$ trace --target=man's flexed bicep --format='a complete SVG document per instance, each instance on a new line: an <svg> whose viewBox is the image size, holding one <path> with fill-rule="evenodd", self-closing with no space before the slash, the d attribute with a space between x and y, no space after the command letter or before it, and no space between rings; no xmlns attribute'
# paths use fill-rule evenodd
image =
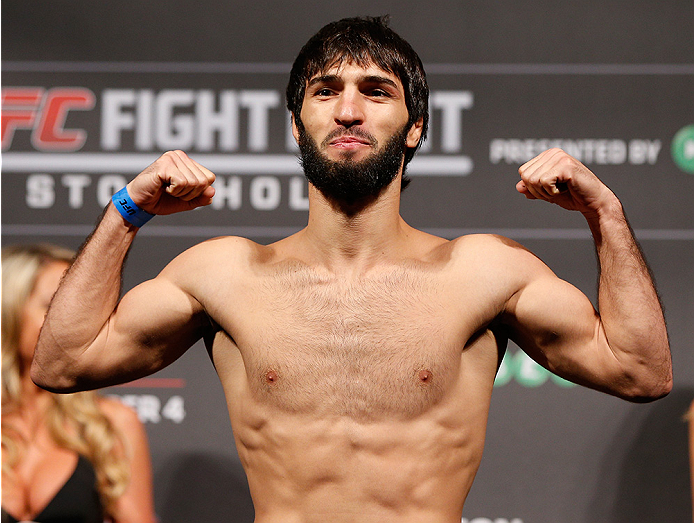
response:
<svg viewBox="0 0 694 523"><path fill-rule="evenodd" d="M210 325L207 316L198 301L168 279L160 276L134 288L123 297L94 344L82 354L81 362L87 372L86 376L94 381L90 386L104 386L109 382L120 383L151 374L167 366L177 359L203 335L204 329Z"/></svg>
<svg viewBox="0 0 694 523"><path fill-rule="evenodd" d="M609 339L603 320L590 301L582 292L569 283L557 277L543 265L508 302L503 320L510 328L510 338L536 361L552 372L570 381L626 399L636 401L655 399L643 386L651 373L650 362L644 358L640 358Z"/></svg>
<svg viewBox="0 0 694 523"><path fill-rule="evenodd" d="M614 394L612 387L623 371L620 364L606 342L599 316L586 296L571 284L556 277L549 269L545 268L518 290L509 301L502 319L510 328L510 338L537 362L552 372L568 380L593 388Z"/></svg>
<svg viewBox="0 0 694 523"><path fill-rule="evenodd" d="M77 346L78 339L72 340L65 333L71 331L71 326L58 323L48 316L42 331L32 370L32 377L39 385L57 392L71 392L108 386L125 382L154 373L173 362L201 337L209 322L203 309L195 299L167 278L160 276L134 288L125 295L90 342Z"/></svg>

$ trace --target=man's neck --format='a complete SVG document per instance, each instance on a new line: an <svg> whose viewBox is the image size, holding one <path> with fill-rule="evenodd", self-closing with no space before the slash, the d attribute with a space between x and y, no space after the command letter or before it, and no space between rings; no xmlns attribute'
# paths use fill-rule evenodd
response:
<svg viewBox="0 0 694 523"><path fill-rule="evenodd" d="M409 227L400 216L400 185L394 182L384 189L379 196L371 200L350 205L331 201L309 184L309 221L304 233L306 239L312 246L321 263L333 270L340 271L345 270L361 272L383 260L390 259L396 255L404 240Z"/></svg>

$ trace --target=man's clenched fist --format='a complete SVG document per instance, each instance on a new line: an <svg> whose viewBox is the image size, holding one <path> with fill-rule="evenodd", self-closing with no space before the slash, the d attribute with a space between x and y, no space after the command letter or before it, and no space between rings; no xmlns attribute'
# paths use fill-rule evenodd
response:
<svg viewBox="0 0 694 523"><path fill-rule="evenodd" d="M189 210L210 204L216 190L212 186L216 176L210 171L190 158L182 151L167 151L127 185L128 192L134 203L151 214L164 215Z"/></svg>
<svg viewBox="0 0 694 523"><path fill-rule="evenodd" d="M590 214L598 213L616 200L613 192L603 183L583 164L562 150L555 148L543 152L520 167L519 172L521 179L516 185L516 189L530 199L540 199L553 203L570 210L576 210Z"/></svg>

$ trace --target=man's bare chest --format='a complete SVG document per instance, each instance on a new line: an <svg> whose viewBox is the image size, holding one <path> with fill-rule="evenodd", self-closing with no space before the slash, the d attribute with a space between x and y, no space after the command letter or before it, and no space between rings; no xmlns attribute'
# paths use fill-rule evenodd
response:
<svg viewBox="0 0 694 523"><path fill-rule="evenodd" d="M484 314L474 306L467 306L441 275L423 271L396 269L349 280L319 276L310 272L290 271L258 279L241 301L244 305L227 321L222 317L220 324L241 354L250 390L264 401L276 402L281 408L300 411L320 408L330 413L360 417L400 414L415 415L444 398L456 386L461 374L462 356L472 335L484 326Z"/></svg>

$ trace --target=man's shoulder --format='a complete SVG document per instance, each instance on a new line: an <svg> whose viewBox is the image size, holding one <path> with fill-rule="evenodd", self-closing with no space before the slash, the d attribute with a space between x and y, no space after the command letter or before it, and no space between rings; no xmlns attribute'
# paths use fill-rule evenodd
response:
<svg viewBox="0 0 694 523"><path fill-rule="evenodd" d="M204 279L222 274L228 275L239 274L257 264L262 263L263 259L268 257L270 248L246 238L237 236L225 236L210 239L197 244L182 252L171 261L162 272L163 275L178 276L185 274Z"/></svg>
<svg viewBox="0 0 694 523"><path fill-rule="evenodd" d="M473 256L488 256L491 254L497 254L501 256L510 257L514 256L517 252L528 252L526 248L519 243L507 237L496 234L484 233L474 233L465 235L455 238L449 242L449 247L452 251L461 255L465 254Z"/></svg>
<svg viewBox="0 0 694 523"><path fill-rule="evenodd" d="M469 268L510 271L521 273L527 270L533 271L539 265L544 265L537 256L521 244L510 238L496 234L477 233L462 236L451 240L447 246L448 254L453 265L462 265Z"/></svg>
<svg viewBox="0 0 694 523"><path fill-rule="evenodd" d="M189 248L176 257L175 261L189 262L190 261L203 262L205 265L223 262L229 263L235 260L240 261L246 258L250 258L262 256L263 251L268 248L247 238L238 236L223 236L206 240Z"/></svg>

